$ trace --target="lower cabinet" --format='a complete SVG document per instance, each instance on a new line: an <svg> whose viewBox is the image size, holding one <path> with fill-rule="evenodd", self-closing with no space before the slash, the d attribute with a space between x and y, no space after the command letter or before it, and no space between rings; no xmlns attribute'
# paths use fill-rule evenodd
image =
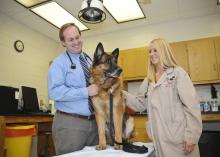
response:
<svg viewBox="0 0 220 157"><path fill-rule="evenodd" d="M55 154L55 150L53 141L52 136L52 123L46 122L44 123L39 123L38 126L38 142L37 147L38 157L45 157L54 156Z"/></svg>
<svg viewBox="0 0 220 157"><path fill-rule="evenodd" d="M152 142L147 133L145 128L145 124L147 120L147 116L145 115L135 115L133 116L134 118L135 131L134 129L133 137L130 140L134 142Z"/></svg>
<svg viewBox="0 0 220 157"><path fill-rule="evenodd" d="M220 131L203 131L203 132L200 138L199 143L200 157L220 157Z"/></svg>

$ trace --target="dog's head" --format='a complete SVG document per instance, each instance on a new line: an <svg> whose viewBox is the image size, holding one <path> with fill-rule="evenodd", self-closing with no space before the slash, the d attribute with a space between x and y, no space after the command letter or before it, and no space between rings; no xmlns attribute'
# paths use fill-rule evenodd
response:
<svg viewBox="0 0 220 157"><path fill-rule="evenodd" d="M122 70L117 64L117 62L119 54L119 49L117 48L110 54L106 53L104 50L102 43L99 43L97 46L96 50L94 54L94 56L92 68L95 68L101 72L103 76L101 76L106 78L104 79L114 78L118 78L122 72Z"/></svg>

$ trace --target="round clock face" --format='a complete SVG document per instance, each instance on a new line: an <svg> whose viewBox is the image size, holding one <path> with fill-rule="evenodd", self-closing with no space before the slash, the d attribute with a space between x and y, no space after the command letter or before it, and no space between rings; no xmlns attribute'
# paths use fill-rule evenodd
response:
<svg viewBox="0 0 220 157"><path fill-rule="evenodd" d="M18 40L14 42L14 47L17 52L22 52L24 49L24 43L20 40Z"/></svg>

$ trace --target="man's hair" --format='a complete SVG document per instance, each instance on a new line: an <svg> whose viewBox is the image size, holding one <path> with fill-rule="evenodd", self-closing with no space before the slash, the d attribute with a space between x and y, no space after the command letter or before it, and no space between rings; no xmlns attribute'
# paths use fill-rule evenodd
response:
<svg viewBox="0 0 220 157"><path fill-rule="evenodd" d="M78 26L77 26L73 23L67 23L63 25L62 26L59 31L59 35L60 41L64 41L64 37L63 33L66 29L70 27L74 27L78 30L80 35L81 35L81 32Z"/></svg>

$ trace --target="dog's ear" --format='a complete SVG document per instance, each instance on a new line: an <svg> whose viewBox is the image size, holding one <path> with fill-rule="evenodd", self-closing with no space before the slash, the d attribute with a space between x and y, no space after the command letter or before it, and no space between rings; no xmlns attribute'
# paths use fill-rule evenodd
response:
<svg viewBox="0 0 220 157"><path fill-rule="evenodd" d="M104 49L102 44L100 41L97 46L94 54L93 65L99 64L98 63L98 62L101 58L104 53Z"/></svg>
<svg viewBox="0 0 220 157"><path fill-rule="evenodd" d="M119 49L117 47L112 53L112 55L116 60L117 61L119 54Z"/></svg>

